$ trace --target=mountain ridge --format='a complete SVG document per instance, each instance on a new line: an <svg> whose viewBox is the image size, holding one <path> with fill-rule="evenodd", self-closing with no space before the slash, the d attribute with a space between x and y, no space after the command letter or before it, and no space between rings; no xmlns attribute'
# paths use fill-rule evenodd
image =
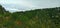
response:
<svg viewBox="0 0 60 28"><path fill-rule="evenodd" d="M3 7L2 6L0 6L0 28L60 28L60 7L56 7L57 8L35 9L35 10L31 10L31 11L25 11L25 12L14 12L14 13L10 13L11 12L5 11L5 9L3 9ZM4 11L3 11L4 10Z"/></svg>

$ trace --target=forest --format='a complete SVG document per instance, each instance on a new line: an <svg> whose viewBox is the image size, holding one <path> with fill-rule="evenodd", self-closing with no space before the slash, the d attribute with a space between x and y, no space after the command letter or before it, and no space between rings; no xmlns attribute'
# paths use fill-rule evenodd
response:
<svg viewBox="0 0 60 28"><path fill-rule="evenodd" d="M23 12L17 12L11 13L8 11L6 11L4 7L3 8L1 4L0 7L0 28L60 28L60 7L49 8L39 9L32 10Z"/></svg>

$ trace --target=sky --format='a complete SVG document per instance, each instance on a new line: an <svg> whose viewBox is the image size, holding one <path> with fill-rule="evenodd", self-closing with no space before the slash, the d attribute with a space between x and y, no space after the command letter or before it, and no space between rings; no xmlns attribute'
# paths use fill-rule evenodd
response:
<svg viewBox="0 0 60 28"><path fill-rule="evenodd" d="M59 7L60 7L60 0L0 0L0 4L6 9L6 11L14 12L19 11L24 11L37 9L46 8Z"/></svg>

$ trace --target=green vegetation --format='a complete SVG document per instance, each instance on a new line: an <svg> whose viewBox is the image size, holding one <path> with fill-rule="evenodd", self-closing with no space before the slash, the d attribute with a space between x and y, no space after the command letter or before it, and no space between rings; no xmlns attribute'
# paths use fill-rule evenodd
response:
<svg viewBox="0 0 60 28"><path fill-rule="evenodd" d="M4 11L6 10L0 5L0 28L60 28L60 7L52 8L39 9L29 11L23 12L19 12L9 13L8 11Z"/></svg>

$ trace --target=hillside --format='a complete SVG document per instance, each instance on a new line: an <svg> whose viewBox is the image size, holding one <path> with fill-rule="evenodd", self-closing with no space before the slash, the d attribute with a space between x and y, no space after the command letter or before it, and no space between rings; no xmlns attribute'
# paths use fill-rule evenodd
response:
<svg viewBox="0 0 60 28"><path fill-rule="evenodd" d="M51 8L39 9L29 11L23 12L19 12L9 13L8 11L4 11L6 10L0 5L0 28L60 28L60 7Z"/></svg>

